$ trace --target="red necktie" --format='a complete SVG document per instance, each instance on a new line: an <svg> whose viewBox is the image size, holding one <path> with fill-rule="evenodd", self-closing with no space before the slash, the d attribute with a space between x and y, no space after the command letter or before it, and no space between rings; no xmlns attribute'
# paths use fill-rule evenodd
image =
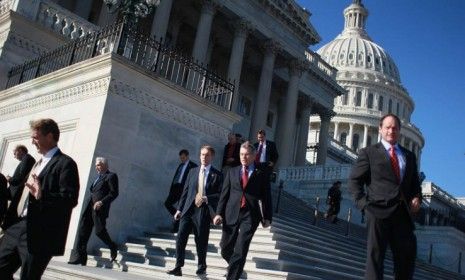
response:
<svg viewBox="0 0 465 280"><path fill-rule="evenodd" d="M397 179L397 182L400 183L400 169L398 160L394 145L391 145L391 147L389 151L391 164L392 167Z"/></svg>
<svg viewBox="0 0 465 280"><path fill-rule="evenodd" d="M260 144L259 147L258 151L255 158L255 163L258 164L260 163L260 159L262 151L263 145L264 144Z"/></svg>
<svg viewBox="0 0 465 280"><path fill-rule="evenodd" d="M247 166L243 166L242 171L241 181L243 190L245 190L246 187L248 182L248 168ZM241 208L244 208L246 205L246 200L244 194L242 194L241 201Z"/></svg>

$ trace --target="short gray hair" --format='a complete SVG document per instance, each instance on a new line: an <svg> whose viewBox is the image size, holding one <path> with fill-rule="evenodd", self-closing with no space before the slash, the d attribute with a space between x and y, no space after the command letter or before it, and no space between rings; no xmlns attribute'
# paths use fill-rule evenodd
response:
<svg viewBox="0 0 465 280"><path fill-rule="evenodd" d="M247 142L242 143L240 147L241 148L247 149L250 152L254 154L256 152L256 148L255 147L250 141L245 141Z"/></svg>
<svg viewBox="0 0 465 280"><path fill-rule="evenodd" d="M96 163L100 162L104 164L106 166L108 166L108 160L106 158L102 157L96 157L95 162Z"/></svg>

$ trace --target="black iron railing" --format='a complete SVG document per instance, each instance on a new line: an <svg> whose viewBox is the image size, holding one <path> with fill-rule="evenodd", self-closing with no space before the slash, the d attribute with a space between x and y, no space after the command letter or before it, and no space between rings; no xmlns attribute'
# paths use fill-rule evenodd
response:
<svg viewBox="0 0 465 280"><path fill-rule="evenodd" d="M185 56L181 55L179 51L165 47L162 43L147 35L143 34L126 22L122 21L98 31L72 41L65 45L10 69L6 89L66 67L102 54L112 52L121 56L142 68L151 75L164 78L186 89L192 93L212 102L230 111L234 89L234 84L225 80L202 65Z"/></svg>

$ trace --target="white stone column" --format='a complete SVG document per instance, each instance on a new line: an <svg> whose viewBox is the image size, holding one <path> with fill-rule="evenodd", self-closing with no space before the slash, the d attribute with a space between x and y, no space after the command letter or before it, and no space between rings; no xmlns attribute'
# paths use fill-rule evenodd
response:
<svg viewBox="0 0 465 280"><path fill-rule="evenodd" d="M380 142L381 140L381 135L378 131L378 140L376 141Z"/></svg>
<svg viewBox="0 0 465 280"><path fill-rule="evenodd" d="M249 137L253 137L259 129L264 129L268 112L272 81L274 69L274 64L277 52L278 52L279 48L278 44L271 40L265 43L265 50L261 72L258 90L255 100L254 105L254 109L252 113L252 117L250 130Z"/></svg>
<svg viewBox="0 0 465 280"><path fill-rule="evenodd" d="M97 25L101 26L103 27L112 23L116 20L117 16L117 13L115 13L111 14L108 10L108 8L103 4L102 4L98 20L97 21Z"/></svg>
<svg viewBox="0 0 465 280"><path fill-rule="evenodd" d="M348 137L346 141L346 145L350 148L352 149L353 133L354 124L353 123L349 123L349 133Z"/></svg>
<svg viewBox="0 0 465 280"><path fill-rule="evenodd" d="M280 167L286 167L292 165L293 153L289 152L289 151L292 146L295 133L297 102L299 90L299 84L303 69L305 64L298 60L292 60L289 66L289 78L288 85L283 113L279 117L279 126L277 146L280 157L278 163Z"/></svg>
<svg viewBox="0 0 465 280"><path fill-rule="evenodd" d="M339 141L338 132L339 134L339 122L334 122L334 136L333 138L337 141Z"/></svg>
<svg viewBox="0 0 465 280"><path fill-rule="evenodd" d="M215 38L211 38L209 41L208 47L205 60L205 65L209 65L211 63L211 59L213 54L213 50L217 42L217 39Z"/></svg>
<svg viewBox="0 0 465 280"><path fill-rule="evenodd" d="M363 143L362 148L363 148L367 146L368 134L368 130L369 126L368 125L364 125Z"/></svg>
<svg viewBox="0 0 465 280"><path fill-rule="evenodd" d="M169 43L168 41L169 46L174 47L176 46L180 30L180 29L182 25L182 18L176 18L172 20L171 31L171 39Z"/></svg>
<svg viewBox="0 0 465 280"><path fill-rule="evenodd" d="M302 106L299 123L299 134L298 143L296 149L296 155L295 166L304 166L306 162L306 158L308 141L309 128L312 105L313 101L308 97L298 103L303 105Z"/></svg>
<svg viewBox="0 0 465 280"><path fill-rule="evenodd" d="M89 17L92 7L93 0L78 0L75 5L74 10L75 13L81 17L87 20ZM101 5L104 6L104 4Z"/></svg>
<svg viewBox="0 0 465 280"><path fill-rule="evenodd" d="M197 29L192 55L194 61L205 64L207 55L209 41L213 19L215 13L217 8L217 3L213 0L203 0L202 3L203 3L200 18L198 24Z"/></svg>
<svg viewBox="0 0 465 280"><path fill-rule="evenodd" d="M245 45L248 33L250 29L250 23L242 18L234 24L235 31L234 36L231 53L229 61L227 77L235 86L235 90L233 95L232 104L232 110L235 111L237 110L238 101L239 97L239 91L241 71L242 68Z"/></svg>
<svg viewBox="0 0 465 280"><path fill-rule="evenodd" d="M165 39L169 21L173 0L161 0L160 3L156 9L154 18L152 23L151 30L151 36L154 36L157 41L161 38Z"/></svg>
<svg viewBox="0 0 465 280"><path fill-rule="evenodd" d="M332 116L330 112L324 112L320 114L321 123L320 121L320 132L318 146L317 159L316 164L319 165L324 165L326 162L328 146L328 141L330 122Z"/></svg>

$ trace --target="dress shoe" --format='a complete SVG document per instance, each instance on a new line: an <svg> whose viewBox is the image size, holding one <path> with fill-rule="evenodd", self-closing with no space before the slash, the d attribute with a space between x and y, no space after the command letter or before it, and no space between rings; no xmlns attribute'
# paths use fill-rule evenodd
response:
<svg viewBox="0 0 465 280"><path fill-rule="evenodd" d="M167 274L177 276L182 276L182 272L181 267L175 267L174 269L167 271Z"/></svg>
<svg viewBox="0 0 465 280"><path fill-rule="evenodd" d="M111 258L111 262L115 261L117 257L117 246L115 245L110 249L112 251L110 252Z"/></svg>
<svg viewBox="0 0 465 280"><path fill-rule="evenodd" d="M86 266L87 261L87 257L79 257L81 258L77 258L74 260L70 260L68 263L68 264L77 265L79 264L83 266Z"/></svg>
<svg viewBox="0 0 465 280"><path fill-rule="evenodd" d="M197 275L201 275L206 274L206 268L200 268L198 269L197 269L196 273Z"/></svg>

